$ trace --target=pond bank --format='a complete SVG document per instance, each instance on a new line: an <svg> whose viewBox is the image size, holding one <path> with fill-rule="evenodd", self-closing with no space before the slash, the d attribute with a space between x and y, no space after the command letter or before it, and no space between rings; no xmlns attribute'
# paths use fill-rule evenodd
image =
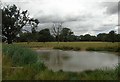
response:
<svg viewBox="0 0 120 82"><path fill-rule="evenodd" d="M75 47L63 46L58 46L54 47L46 47L34 48L31 49L35 50L51 50L55 49L62 50L68 50L72 51L70 50L75 51L105 51L109 52L118 53L117 55L120 55L119 52L120 54L120 47L104 47L96 48L92 47L84 48Z"/></svg>
<svg viewBox="0 0 120 82"><path fill-rule="evenodd" d="M120 79L120 75L119 77L118 74L120 70L120 66L118 66L113 70L108 69L104 70L100 70L102 69L91 71L92 70L87 70L83 72L79 73L67 72L63 72L62 70L57 72L52 72L54 71L49 70L45 67L43 63L39 62L35 62L35 61L33 63L33 60L37 60L35 59L37 58L33 56L35 55L34 51L26 49L26 48L18 46L11 45L7 45L5 46L7 47L3 46L4 47L3 54L3 59L2 63L3 63L2 75L2 79L5 80L116 80ZM16 66L17 67L21 66L24 68L22 69L11 69L12 66ZM26 62L22 62L21 59L23 60L27 61ZM30 56L30 60L27 60L26 59L26 58L28 59ZM29 55L30 53L31 55L31 56ZM31 64L30 61L31 61L32 61ZM14 57L16 58L11 58ZM29 63L27 62L28 61L29 61ZM22 56L21 54L22 52ZM19 57L18 55L19 53ZM17 60L14 60L15 59ZM18 61L19 60L21 61Z"/></svg>

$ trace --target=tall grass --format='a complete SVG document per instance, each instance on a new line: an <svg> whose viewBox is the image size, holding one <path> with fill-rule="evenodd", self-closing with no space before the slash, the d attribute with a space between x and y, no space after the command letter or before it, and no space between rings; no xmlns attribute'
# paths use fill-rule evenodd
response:
<svg viewBox="0 0 120 82"><path fill-rule="evenodd" d="M37 53L32 51L32 50L21 46L15 45L3 45L3 49L2 47L3 51L3 54L9 56L12 60L13 65L18 66L26 65L27 64L31 64L37 62Z"/></svg>
<svg viewBox="0 0 120 82"><path fill-rule="evenodd" d="M34 76L38 74L37 73L46 69L46 66L39 60L38 62L37 53L33 51L32 50L21 46L15 45L3 45L3 55L2 64L3 62L2 71L2 79L5 80L31 80L35 79ZM21 66L23 67L18 67Z"/></svg>

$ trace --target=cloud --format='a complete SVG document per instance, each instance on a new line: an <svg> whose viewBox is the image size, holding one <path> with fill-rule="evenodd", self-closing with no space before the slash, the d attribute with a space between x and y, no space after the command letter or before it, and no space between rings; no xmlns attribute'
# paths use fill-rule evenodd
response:
<svg viewBox="0 0 120 82"><path fill-rule="evenodd" d="M118 6L118 2L102 2L102 6L106 8L106 13L111 15L112 14L118 14L118 9L120 9L120 8L117 8L120 7L120 6L119 6Z"/></svg>
<svg viewBox="0 0 120 82"><path fill-rule="evenodd" d="M15 3L18 6L23 10L27 10L26 9L30 12L31 17L37 18L40 22L38 29L39 30L43 29L44 28L51 28L54 21L55 22L64 22L63 25L63 27L67 27L71 29L76 35L79 35L88 33L92 34L96 34L100 32L107 32L112 29L113 29L117 28L114 26L117 25L118 18L117 16L118 10L117 12L118 5L117 7L117 2L113 2L114 1L113 0L99 0L100 1L94 0L22 0L22 2L17 3L17 1L15 0L2 0L3 2L7 1L6 2L11 4ZM118 0L114 0L115 1L117 1Z"/></svg>
<svg viewBox="0 0 120 82"><path fill-rule="evenodd" d="M85 21L91 18L93 17L90 15L80 15L82 14L76 15L72 15L74 14L68 15L64 15L64 16L60 14L49 14L45 15L43 14L38 16L35 18L39 18L37 19L42 23L47 23L60 22L64 22L77 21Z"/></svg>

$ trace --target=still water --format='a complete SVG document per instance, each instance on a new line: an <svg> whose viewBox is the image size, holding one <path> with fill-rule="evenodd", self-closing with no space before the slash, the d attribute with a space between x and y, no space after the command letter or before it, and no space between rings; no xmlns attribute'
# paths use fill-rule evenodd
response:
<svg viewBox="0 0 120 82"><path fill-rule="evenodd" d="M37 51L39 55L40 60L42 60L48 68L54 71L60 71L58 70L68 71L75 72L79 72L87 70L93 70L101 68L101 69L106 68L114 68L118 63L118 56L114 54L116 53L101 52L97 52L83 51L70 51L54 50L37 50Z"/></svg>

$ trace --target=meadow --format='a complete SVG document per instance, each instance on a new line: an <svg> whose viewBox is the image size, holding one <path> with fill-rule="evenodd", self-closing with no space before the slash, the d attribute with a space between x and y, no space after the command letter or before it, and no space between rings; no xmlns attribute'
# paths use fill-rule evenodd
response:
<svg viewBox="0 0 120 82"><path fill-rule="evenodd" d="M106 51L119 52L120 50L120 42L113 42L115 43L109 42L58 42L60 43L56 42L44 42L46 43L42 42L32 42L28 43L26 42L23 42L19 43L13 43L15 44L24 46L35 49L45 49L43 48L47 49L45 48L50 49L54 49L69 50L78 50L76 51L80 50L95 51Z"/></svg>
<svg viewBox="0 0 120 82"><path fill-rule="evenodd" d="M94 42L96 43L90 42L66 42L68 43L61 42L58 44L55 42L40 43L34 42L32 42L28 44L26 43L15 43L11 45L3 44L3 57L2 76L3 80L116 80L120 79L119 75L120 67L120 66L116 66L116 68L114 69L107 69L107 68L103 70L104 69L98 69L91 71L92 70L88 70L78 73L80 72L64 72L61 70L57 72L53 72L53 71L48 69L39 59L39 62L37 58L37 54L33 49L35 48L53 48L59 45L60 46L76 47L76 46L82 49L83 51L86 48L91 47L91 46L95 48L99 48L108 46L110 47L114 47L118 46L118 43L112 43ZM32 49L30 48L34 48Z"/></svg>

